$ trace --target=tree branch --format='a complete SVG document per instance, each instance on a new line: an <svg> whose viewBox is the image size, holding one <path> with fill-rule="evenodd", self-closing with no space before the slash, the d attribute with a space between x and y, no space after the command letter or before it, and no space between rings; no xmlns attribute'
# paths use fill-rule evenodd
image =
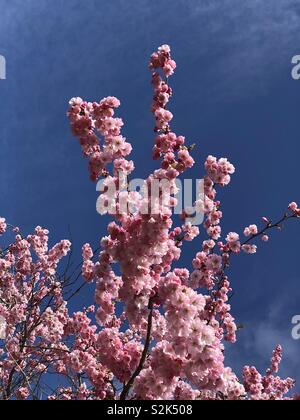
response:
<svg viewBox="0 0 300 420"><path fill-rule="evenodd" d="M149 348L151 341L152 320L153 312L153 298L150 298L149 302L148 307L150 311L148 316L148 320L147 333L144 347L142 355L138 366L127 383L124 387L122 392L120 395L120 400L126 400L128 394L133 384L135 379L139 374L143 368L145 363Z"/></svg>

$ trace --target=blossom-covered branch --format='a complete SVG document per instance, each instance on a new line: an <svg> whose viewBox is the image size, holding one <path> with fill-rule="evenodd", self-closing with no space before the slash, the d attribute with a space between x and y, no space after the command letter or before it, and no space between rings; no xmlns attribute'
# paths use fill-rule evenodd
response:
<svg viewBox="0 0 300 420"><path fill-rule="evenodd" d="M171 128L172 114L167 108L173 92L169 81L176 68L169 45L163 45L151 55L149 66L154 93L151 109L155 120L153 158L158 161L158 168L145 179L139 192L128 189L129 177L135 170L133 160L127 160L133 147L121 133L123 120L115 115L121 103L116 97L107 97L98 102L88 102L78 97L70 99L68 114L72 131L79 141L83 154L88 160L90 178L94 181L102 180L100 196L97 203L102 214L109 214L112 220L107 227L107 235L101 239L101 250L93 251L89 243L82 246L83 258L80 275L59 275L59 262L70 252L71 242L64 240L50 248L48 231L38 226L32 235L21 236L18 228L10 227L4 218L0 218L0 236L13 232L14 240L0 252L0 399L98 400L107 399L237 400L256 399L286 399L295 382L290 378L282 379L277 375L282 354L280 345L275 350L269 368L263 376L253 367L245 367L241 379L225 364L224 341L236 342L238 329L229 302L232 291L229 279L229 263L232 255L242 252L253 254L257 249L253 242L259 237L266 243L269 231L290 219L300 217L300 208L292 201L283 217L275 224L264 217L262 229L253 224L245 228L243 241L238 233L230 232L223 239L221 202L217 198L217 191L230 183L235 168L227 159L208 156L204 165L203 192L194 202L195 211L204 215L203 227L193 226L187 208L181 212L182 222L176 227L173 211L177 203L178 180L196 163L191 155L193 148L182 135L177 135ZM68 301L75 295L79 296L83 285L95 282L95 304L76 312L69 311ZM183 242L196 240L201 234L203 238L198 244L198 252L191 259L192 270L179 267ZM159 190L153 201L153 184L168 184L168 191ZM57 386L49 386L49 374L55 374ZM82 274L85 283L76 285Z"/></svg>

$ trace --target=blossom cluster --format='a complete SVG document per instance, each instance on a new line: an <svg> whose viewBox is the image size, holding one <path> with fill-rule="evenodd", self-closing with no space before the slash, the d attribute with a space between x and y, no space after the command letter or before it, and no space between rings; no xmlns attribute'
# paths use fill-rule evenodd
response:
<svg viewBox="0 0 300 420"><path fill-rule="evenodd" d="M123 125L122 119L114 117L115 111L120 105L119 99L112 97L103 98L99 103L96 102L92 103L83 101L80 97L73 97L69 103L70 107L67 114L69 118L73 134L78 138L82 148L83 153L89 160L89 170L91 179L95 180L102 176L108 176L107 166L115 160L115 170L120 166L128 165L132 167L132 162L125 163L124 157L130 154L131 150L131 146L121 134L121 129ZM101 146L99 136L103 136L103 143ZM120 164L117 159L122 159Z"/></svg>
<svg viewBox="0 0 300 420"><path fill-rule="evenodd" d="M244 366L243 373L245 388L253 400L282 400L287 393L292 389L295 383L293 379L289 378L283 380L278 376L274 376L274 374L278 373L279 367L282 357L282 349L279 344L274 351L271 359L271 363L270 367L267 371L265 376L262 376L255 367Z"/></svg>
<svg viewBox="0 0 300 420"><path fill-rule="evenodd" d="M92 103L77 97L70 99L68 114L72 132L78 139L84 155L88 159L90 178L94 181L103 180L99 206L113 217L107 227L107 235L100 240L101 251L94 251L88 243L83 245L79 276L75 269L75 278L59 268L60 261L69 254L71 244L67 239L49 247L49 231L39 226L31 235L22 236L19 229L8 224L4 218L0 218L0 236L12 230L14 238L10 245L0 250L0 399L36 399L40 396L53 400L153 399L192 400L263 400L286 399L295 383L292 379L277 376L283 351L279 345L274 351L269 368L263 376L253 367L245 366L240 379L225 362L225 341L233 344L237 340L238 328L229 302L232 292L228 271L234 257L240 253L254 254L257 250L256 238L267 242L271 228L279 228L288 219L300 217L300 210L296 202L291 203L282 219L275 224L265 217L261 228L254 224L246 226L242 235L232 231L224 235L221 228L222 212L217 190L229 184L236 168L226 159L209 156L204 163L203 194L196 199L195 208L205 216L201 230L189 221L187 208L182 212L180 224L173 216L172 209L176 204L176 199L162 200L160 195L154 205L149 200L150 194L141 195L127 190L128 175L134 171L134 163L126 159L133 146L120 134L124 122L114 114L121 103L116 97L108 97ZM166 108L172 96L170 79L176 68L169 45L163 45L150 56L149 66L154 93L151 109L155 120L153 158L160 161L159 167L144 180L143 189L150 193L154 180L170 182L172 194L176 193L176 180L195 164L185 137L171 130L173 114ZM77 311L71 310L70 300L91 282L95 284L95 304ZM185 241L193 241L201 235L196 254L191 257L191 268L177 267ZM59 386L47 393L47 378L54 373ZM135 211L122 211L121 201L135 206ZM80 276L85 281L73 292L72 287ZM107 192L111 185L116 186L112 197Z"/></svg>

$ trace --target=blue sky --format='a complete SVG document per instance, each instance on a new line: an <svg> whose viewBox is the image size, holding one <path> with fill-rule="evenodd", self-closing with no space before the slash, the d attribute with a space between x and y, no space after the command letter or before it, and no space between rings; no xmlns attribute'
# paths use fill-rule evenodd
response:
<svg viewBox="0 0 300 420"><path fill-rule="evenodd" d="M229 158L237 168L232 183L219 194L223 203L224 231L241 230L248 224L257 222L261 216L279 217L291 200L300 201L299 182L299 106L300 82L291 78L291 58L300 52L300 6L298 0L155 0L115 1L93 0L0 0L0 54L7 58L7 80L0 80L0 141L1 146L0 183L0 215L29 233L37 224L50 228L52 242L71 236L76 250L86 241L95 245L104 233L107 220L96 213L95 206L97 195L94 184L89 181L86 162L82 159L79 146L71 134L65 114L69 97L80 96L91 101L110 95L116 95L123 102L119 114L125 121L124 133L134 147L133 158L137 161L135 176L144 177L155 167L149 159L153 142L152 119L149 110L152 94L147 67L148 55L164 42L171 45L178 68L172 80L174 95L170 107L175 116L173 127L177 133L185 135L190 143L198 144L193 154L198 163L190 173L190 177L202 177L204 160L208 154ZM293 221L281 232L273 232L270 243L261 245L257 255L235 257L231 270L231 279L235 294L232 300L233 314L245 328L241 331L238 345L228 348L228 360L239 372L242 365L255 363L260 368L265 368L271 352L278 342L283 343L286 351L281 373L296 376L300 383L300 364L297 359L300 343L291 339L291 317L300 313L299 233L300 225ZM190 264L191 257L199 247L200 239L185 247L182 266ZM86 303L93 298L92 286L84 291L81 298ZM74 252L74 259L79 258L78 252Z"/></svg>

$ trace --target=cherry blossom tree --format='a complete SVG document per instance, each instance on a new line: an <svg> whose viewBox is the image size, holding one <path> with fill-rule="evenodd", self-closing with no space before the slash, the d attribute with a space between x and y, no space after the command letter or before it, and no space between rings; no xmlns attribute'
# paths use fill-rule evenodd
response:
<svg viewBox="0 0 300 420"><path fill-rule="evenodd" d="M291 398L294 381L290 378L282 379L277 375L282 355L281 347L277 346L272 356L270 366L263 375L255 367L245 366L241 379L224 363L225 341L235 343L238 328L231 312L229 271L232 260L241 252L254 254L259 240L266 242L272 229L280 228L286 221L300 217L300 210L296 202L291 203L282 217L275 223L264 217L260 227L253 224L245 228L243 233L230 232L223 236L220 225L222 217L221 204L217 197L218 189L228 185L236 168L225 158L207 157L204 167L203 194L195 199L194 208L204 214L203 226L195 226L188 211L182 210L180 226L176 226L173 210L176 205L177 180L196 163L191 155L193 146L186 144L184 136L175 134L171 129L172 113L166 109L173 92L169 81L176 67L168 45L163 45L151 56L149 65L154 93L151 109L155 120L153 158L159 162L158 168L144 180L141 192L132 191L129 187L130 176L134 171L134 161L128 160L132 147L121 134L123 120L114 115L121 102L114 97L107 97L98 102L87 102L78 97L71 99L68 114L72 131L77 138L88 161L90 178L94 181L101 180L102 192L98 201L102 214L108 213L112 220L107 227L107 235L101 239L101 249L94 252L88 243L83 246L79 275L70 275L58 265L69 253L72 244L65 239L50 248L48 230L38 226L31 235L22 235L21 230L0 217L0 233L3 243L0 253L0 399L98 400L162 400L270 400ZM95 282L95 304L74 313L69 310L69 302L84 286ZM181 250L185 242L194 240L201 235L199 250L191 259L191 270L180 267ZM166 181L169 186L168 193L160 192L154 203L149 201L154 181ZM83 284L77 284L82 276Z"/></svg>

